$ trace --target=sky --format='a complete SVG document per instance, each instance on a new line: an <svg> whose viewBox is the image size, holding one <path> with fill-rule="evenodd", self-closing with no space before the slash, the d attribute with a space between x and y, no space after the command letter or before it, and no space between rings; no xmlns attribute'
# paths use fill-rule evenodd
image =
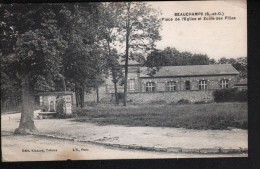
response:
<svg viewBox="0 0 260 169"><path fill-rule="evenodd" d="M162 28L160 32L162 39L161 41L157 42L157 48L162 49L166 47L173 47L182 52L186 51L196 53L207 54L211 58L218 59L222 57L231 58L243 57L247 56L247 9L245 0L241 0L237 1L178 1L172 2L168 1L162 2L148 2L153 7L161 10L162 14L159 18L173 18L173 21L162 21ZM179 21L175 21L174 13L182 13L185 12L207 12L211 13L216 12L224 12L224 20L213 20ZM235 20L225 20L225 16L235 17Z"/></svg>

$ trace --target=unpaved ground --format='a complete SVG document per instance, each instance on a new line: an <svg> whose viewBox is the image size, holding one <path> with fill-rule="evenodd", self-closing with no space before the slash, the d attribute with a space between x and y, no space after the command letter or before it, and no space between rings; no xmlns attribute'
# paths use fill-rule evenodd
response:
<svg viewBox="0 0 260 169"><path fill-rule="evenodd" d="M196 154L174 153L166 153L154 152L135 150L129 150L121 149L99 146L92 144L79 142L69 141L58 139L53 139L36 136L20 136L3 133L2 136L2 143L3 161L42 161L65 160L69 159L74 160L82 160L105 159L143 159L166 158L198 158L229 157L246 157L246 154L230 154L226 155L216 154ZM45 150L45 152L32 152L34 150ZM46 149L52 149L58 151L49 151L48 153ZM72 150L77 148L81 151L74 151ZM29 150L30 152L22 152L22 150Z"/></svg>
<svg viewBox="0 0 260 169"><path fill-rule="evenodd" d="M72 119L35 119L35 124L38 129L40 134L47 134L49 135L85 141L92 141L100 143L131 145L136 145L140 146L164 148L171 147L177 147L194 149L205 148L213 148L220 147L228 149L239 149L239 147L246 148L248 147L248 134L247 130L236 129L230 130L193 130L180 128L158 127L131 127L112 125L101 126L91 123L85 123L72 121ZM20 114L11 114L7 115L2 115L2 131L6 131L13 132L18 127L19 123ZM36 111L35 116L38 115Z"/></svg>
<svg viewBox="0 0 260 169"><path fill-rule="evenodd" d="M69 158L72 159L107 159L142 158L171 158L194 157L223 157L242 156L246 158L247 154L237 155L223 154L225 155L212 155L208 154L204 155L198 154L181 154L161 153L149 152L118 149L111 149L95 145L80 143L76 141L90 141L98 143L103 143L127 145L132 145L163 148L172 147L176 147L196 149L201 148L213 148L217 147L228 148L247 148L247 130L241 130L237 129L231 130L191 130L176 128L148 127L131 127L110 125L104 126L99 126L95 124L75 122L70 119L42 119L44 120L35 119L35 123L40 133L38 134L47 135L69 139L73 139L74 142L52 140L45 138L37 138L30 136L2 136L2 149L5 154L4 158L8 159L16 154L20 154L19 158L15 160L34 159L37 157L39 161L44 157L45 160L56 159L60 159L64 160ZM1 116L1 121L2 133L8 132L12 132L19 126L20 113L16 114L7 114ZM46 154L38 153L29 153L21 152L24 147L30 148L32 146L36 149L58 147L59 151L55 153L51 152ZM74 146L84 147L86 144L90 151L82 152L73 152L72 150ZM92 152L89 147L94 147ZM37 117L37 111L34 116Z"/></svg>

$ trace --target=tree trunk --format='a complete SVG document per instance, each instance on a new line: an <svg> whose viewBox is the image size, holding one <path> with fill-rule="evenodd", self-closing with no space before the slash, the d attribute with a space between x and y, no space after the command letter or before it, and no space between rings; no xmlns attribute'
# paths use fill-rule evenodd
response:
<svg viewBox="0 0 260 169"><path fill-rule="evenodd" d="M17 134L30 134L37 131L37 130L34 123L34 98L32 86L30 83L29 75L27 74L23 74L21 77L22 96L22 106L21 117L19 126L15 131L14 133Z"/></svg>
<svg viewBox="0 0 260 169"><path fill-rule="evenodd" d="M63 68L62 80L63 88L64 92L66 92L66 86L64 72L64 66Z"/></svg>
<svg viewBox="0 0 260 169"><path fill-rule="evenodd" d="M130 27L130 23L129 25L130 19L129 13L130 11L130 2L128 2L127 13L126 29L126 50L125 65L125 74L124 89L124 96L123 103L124 101L124 106L126 106L127 94L127 86L128 70L128 66L129 50L129 43Z"/></svg>
<svg viewBox="0 0 260 169"><path fill-rule="evenodd" d="M97 105L99 102L99 87L97 85L96 89L97 99Z"/></svg>
<svg viewBox="0 0 260 169"><path fill-rule="evenodd" d="M82 84L81 93L81 103L80 101L81 105L80 103L81 108L84 108L84 86Z"/></svg>
<svg viewBox="0 0 260 169"><path fill-rule="evenodd" d="M75 95L76 103L76 107L78 107L78 101L79 103L77 91L75 88Z"/></svg>
<svg viewBox="0 0 260 169"><path fill-rule="evenodd" d="M114 86L115 94L116 103L118 106L119 103L117 91L117 83L114 82Z"/></svg>
<svg viewBox="0 0 260 169"><path fill-rule="evenodd" d="M75 95L76 103L76 107L79 107L79 101L78 92L77 83L75 79L74 78L75 88Z"/></svg>
<svg viewBox="0 0 260 169"><path fill-rule="evenodd" d="M80 107L81 100L80 97L80 91L77 91L77 107Z"/></svg>
<svg viewBox="0 0 260 169"><path fill-rule="evenodd" d="M115 96L116 100L116 104L118 105L119 103L117 91L116 79L115 74L113 69L112 67L111 73L112 71L112 76L114 83ZM109 57L111 57L110 43L110 39L107 40L108 47Z"/></svg>
<svg viewBox="0 0 260 169"><path fill-rule="evenodd" d="M66 85L64 76L62 74L62 83L64 92L66 92Z"/></svg>

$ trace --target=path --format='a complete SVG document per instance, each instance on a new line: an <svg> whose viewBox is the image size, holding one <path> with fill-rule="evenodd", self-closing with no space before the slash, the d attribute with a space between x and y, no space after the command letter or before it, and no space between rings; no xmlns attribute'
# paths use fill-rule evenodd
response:
<svg viewBox="0 0 260 169"><path fill-rule="evenodd" d="M191 130L179 128L145 127L131 127L111 125L101 126L95 125L97 124L76 122L71 119L47 119L41 120L35 119L35 123L39 131L38 134L46 136L59 138L76 141L89 143L89 142L116 147L131 149L131 148L148 150L153 151L164 151L173 150L169 152L196 153L241 153L242 148L246 152L248 143L247 136L247 130L234 129L232 130ZM2 115L2 131L13 132L16 127L17 129L19 122L20 114L9 114L5 115Z"/></svg>
<svg viewBox="0 0 260 169"><path fill-rule="evenodd" d="M107 147L105 146L98 146L94 144L78 142L69 141L58 139L43 138L38 136L22 136L3 134L2 139L3 148L2 149L4 161L43 161L66 160L68 159L73 160L82 160L105 159L137 159L170 158L196 158L211 157L209 158L218 157L226 157L226 155L220 154L212 154L212 155L184 153L170 153L154 152L135 150L127 150ZM245 157L245 154L230 154L229 157ZM42 150L42 149L46 152L32 152L34 150ZM57 151L48 151L45 149L52 149ZM26 149L31 152L21 152ZM80 152L72 150L78 148Z"/></svg>

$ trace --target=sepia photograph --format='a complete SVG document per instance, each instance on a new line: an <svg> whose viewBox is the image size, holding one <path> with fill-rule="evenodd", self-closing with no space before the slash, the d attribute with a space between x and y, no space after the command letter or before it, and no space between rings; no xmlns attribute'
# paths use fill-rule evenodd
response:
<svg viewBox="0 0 260 169"><path fill-rule="evenodd" d="M159 1L55 3L14 3L0 4L1 52L1 162L38 161L91 160L132 159L224 158L248 158L248 139L247 26L247 0L228 1Z"/></svg>

